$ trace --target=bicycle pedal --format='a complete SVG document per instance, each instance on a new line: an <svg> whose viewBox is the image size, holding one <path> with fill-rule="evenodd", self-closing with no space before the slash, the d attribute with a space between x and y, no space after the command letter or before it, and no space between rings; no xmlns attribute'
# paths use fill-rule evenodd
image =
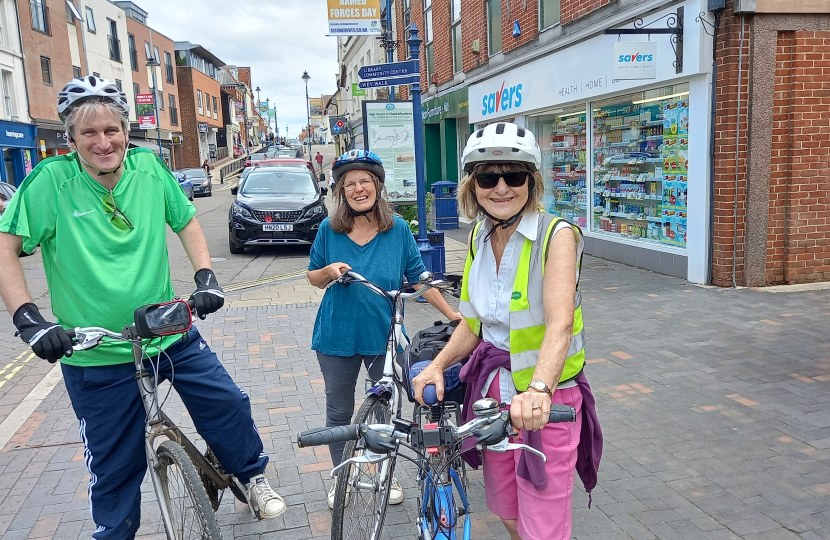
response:
<svg viewBox="0 0 830 540"><path fill-rule="evenodd" d="M459 517L466 515L467 512L465 508L463 507L459 507L461 508L456 508L456 516Z"/></svg>

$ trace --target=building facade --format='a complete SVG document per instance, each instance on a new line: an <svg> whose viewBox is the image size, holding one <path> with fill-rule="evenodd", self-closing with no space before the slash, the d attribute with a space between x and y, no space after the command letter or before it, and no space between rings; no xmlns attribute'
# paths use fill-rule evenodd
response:
<svg viewBox="0 0 830 540"><path fill-rule="evenodd" d="M25 89L25 77L22 46L20 38L17 13L13 1L3 0L0 3L0 26L4 30L0 34L0 88L2 95L0 102L0 151L3 155L4 166L0 168L0 181L18 184L37 160L36 151L35 129L29 115L29 106Z"/></svg>
<svg viewBox="0 0 830 540"><path fill-rule="evenodd" d="M337 40L338 61L340 66L340 74L338 78L338 85L340 98L337 102L338 114L346 115L348 119L348 130L342 135L343 145L344 149L365 148L365 140L363 130L362 101L388 98L388 91L375 89L362 89L358 88L359 81L358 72L361 67L385 62L386 55L375 36L339 36Z"/></svg>
<svg viewBox="0 0 830 540"><path fill-rule="evenodd" d="M131 131L131 141L134 145L151 148L158 153L160 145L163 158L171 169L179 169L181 145L184 140L179 115L179 97L176 82L175 52L174 41L146 25L147 13L131 1L114 2L124 10L127 17L126 55L132 75L132 85L133 95L144 94L154 94L158 120L160 129L141 130L137 122L133 124Z"/></svg>
<svg viewBox="0 0 830 540"><path fill-rule="evenodd" d="M217 132L225 126L220 104L221 96L219 77L219 71L225 64L204 47L187 42L175 42L177 84L181 103L181 122L184 141L197 141L198 144L182 144L180 168L200 167L206 159L210 164L220 159L217 137Z"/></svg>

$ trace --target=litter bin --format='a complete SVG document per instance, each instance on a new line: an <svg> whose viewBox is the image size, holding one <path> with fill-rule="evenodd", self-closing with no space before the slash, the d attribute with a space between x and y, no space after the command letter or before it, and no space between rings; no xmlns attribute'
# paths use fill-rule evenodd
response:
<svg viewBox="0 0 830 540"><path fill-rule="evenodd" d="M432 248L432 267L427 269L435 273L439 273L442 275L446 272L445 257L445 250L444 233L441 231L428 231L427 238ZM418 235L414 234L415 241L417 241Z"/></svg>
<svg viewBox="0 0 830 540"><path fill-rule="evenodd" d="M449 181L440 181L434 183L431 188L434 197L436 229L443 230L458 229L458 216L456 196L457 184Z"/></svg>

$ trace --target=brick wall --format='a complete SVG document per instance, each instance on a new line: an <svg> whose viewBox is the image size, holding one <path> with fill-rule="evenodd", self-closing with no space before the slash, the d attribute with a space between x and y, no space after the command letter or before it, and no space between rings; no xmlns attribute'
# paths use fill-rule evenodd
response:
<svg viewBox="0 0 830 540"><path fill-rule="evenodd" d="M539 19L538 0L529 0L523 3L515 1L502 0L502 51L507 52L537 38L539 30ZM513 37L513 31L514 23L518 20L520 24L521 35L517 37Z"/></svg>
<svg viewBox="0 0 830 540"><path fill-rule="evenodd" d="M463 61L464 71L468 71L487 63L488 55L486 5L482 0L462 0L462 21ZM475 54L471 52L471 44L473 40L479 40L480 54Z"/></svg>
<svg viewBox="0 0 830 540"><path fill-rule="evenodd" d="M452 80L454 74L452 58L451 23L450 0L432 0L433 33L434 69L437 85Z"/></svg>
<svg viewBox="0 0 830 540"><path fill-rule="evenodd" d="M717 99L715 121L715 157L713 230L712 283L719 286L731 286L733 259L736 267L736 283L741 286L744 282L744 255L747 179L747 102L749 87L749 37L751 33L751 18L747 18L744 31L743 72L741 79L741 96L740 139L736 140L738 93L738 62L740 43L741 21L728 10L723 13L717 44ZM733 249L736 166L738 170L737 209L737 241Z"/></svg>
<svg viewBox="0 0 830 540"><path fill-rule="evenodd" d="M562 0L561 5L561 24L566 24L583 16L610 3L611 0Z"/></svg>
<svg viewBox="0 0 830 540"><path fill-rule="evenodd" d="M29 2L23 1L16 2L20 24L26 79L30 114L33 118L59 121L56 109L58 94L66 83L73 78L72 64L69 47L66 17L66 5L64 0L45 0L44 3L49 10L49 24L51 36L32 29L32 17ZM41 70L41 56L49 58L51 67L51 86L44 83Z"/></svg>
<svg viewBox="0 0 830 540"><path fill-rule="evenodd" d="M193 85L193 73L199 73L195 69L185 66L178 66L176 70L179 91L180 107L180 123L183 136L183 143L179 146L178 167L183 168L199 167L201 165L198 141L199 140L198 123L203 120L197 120L198 116L195 93Z"/></svg>
<svg viewBox="0 0 830 540"><path fill-rule="evenodd" d="M253 89L252 83L251 72L251 67L238 67L238 80L244 83L251 89Z"/></svg>
<svg viewBox="0 0 830 540"><path fill-rule="evenodd" d="M774 104L766 274L768 283L798 283L830 280L830 180L827 175L830 164L830 71L830 32L778 32L776 58L775 99Z"/></svg>

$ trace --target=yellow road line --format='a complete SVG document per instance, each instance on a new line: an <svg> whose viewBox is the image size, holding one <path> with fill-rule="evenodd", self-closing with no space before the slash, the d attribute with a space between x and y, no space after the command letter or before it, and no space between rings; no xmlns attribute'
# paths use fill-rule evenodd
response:
<svg viewBox="0 0 830 540"><path fill-rule="evenodd" d="M282 275L268 277L250 281L232 284L224 288L225 292L231 292L253 287L288 278L301 276L306 274L305 270L304 270Z"/></svg>

